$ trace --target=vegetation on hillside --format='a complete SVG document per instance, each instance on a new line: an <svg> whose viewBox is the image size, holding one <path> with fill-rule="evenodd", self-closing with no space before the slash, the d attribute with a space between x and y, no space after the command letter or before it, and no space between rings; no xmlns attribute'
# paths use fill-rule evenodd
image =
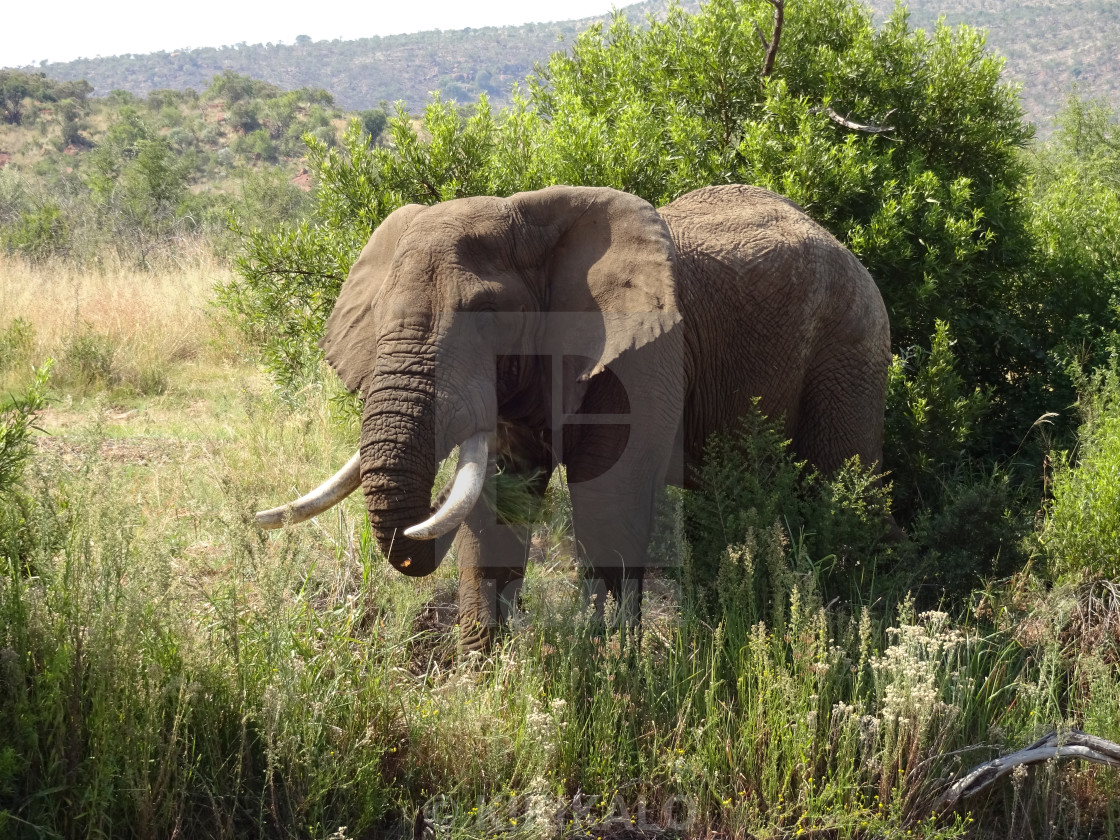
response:
<svg viewBox="0 0 1120 840"><path fill-rule="evenodd" d="M977 762L1071 726L1120 741L1120 609L1117 550L1120 378L1114 360L1120 329L1120 127L1106 103L1071 98L1050 141L1032 146L1015 95L977 33L967 28L914 32L900 11L878 30L851 0L810 0L789 7L775 67L765 76L757 27L770 36L772 7L761 0L713 0L695 17L678 11L644 28L619 18L555 55L508 110L433 99L420 120L369 112L345 124L321 90L290 93L229 72L198 94L121 95L71 111L80 142L66 141L47 91L22 96L18 136L42 132L0 175L0 405L0 835L361 838L385 833L487 838L736 836L1115 836L1120 786L1115 770L1078 764L1038 766L945 814L934 803L949 781ZM827 480L807 474L761 417L712 445L702 493L668 493L654 549L675 568L650 582L642 635L592 632L577 596L563 485L552 486L526 588L526 619L487 657L454 658L453 563L421 582L393 574L376 550L358 498L313 525L269 537L251 527L250 511L329 472L353 452L354 418L314 344L348 266L372 230L397 205L567 183L614 185L660 204L696 186L730 181L763 184L791 196L858 253L882 286L894 327L885 487L854 466ZM215 230L231 211L245 247L234 276L208 254L231 247ZM302 135L317 190L310 196L291 185ZM884 533L888 508L906 531L901 540ZM215 276L223 309L205 309ZM161 246L190 234L199 250Z"/></svg>
<svg viewBox="0 0 1120 840"><path fill-rule="evenodd" d="M263 78L284 88L329 88L342 106L355 110L374 108L381 102L402 100L417 109L437 89L448 99L467 103L484 94L506 103L514 87L559 45L571 43L594 19L504 27L487 27L386 36L363 37L355 30L352 38L318 42L301 35L291 44L241 44L134 55L78 59L74 61L42 64L42 70L55 78L88 80L99 92L121 88L141 97L157 88L200 88L214 75L226 71ZM656 0L626 6L626 12L636 20L663 8Z"/></svg>
<svg viewBox="0 0 1120 840"><path fill-rule="evenodd" d="M0 173L0 249L36 260L63 257L82 263L112 258L118 263L143 265L192 254L203 242L230 251L236 244L227 232L229 214L266 226L297 217L306 205L310 179L299 185L306 136L330 148L353 117L335 108L331 94L317 89L280 90L276 86L227 71L214 77L205 91L154 90L144 100L120 90L103 99L89 99L89 85L58 84L35 74L8 72L0 82L8 99L9 125L0 126L0 149L6 153ZM376 139L385 123L385 112L376 109L356 115L362 131Z"/></svg>
<svg viewBox="0 0 1120 840"><path fill-rule="evenodd" d="M1023 106L1030 120L1047 132L1054 126L1054 120L1071 86L1076 85L1084 96L1108 101L1113 109L1120 108L1120 79L1115 58L1116 46L1120 41L1120 11L1115 4L1095 0L935 0L912 0L906 3L914 26L930 29L940 20L950 25L967 24L987 31L989 46L1007 59L1006 77L1020 83ZM886 18L895 6L894 0L867 0L879 17Z"/></svg>
<svg viewBox="0 0 1120 840"><path fill-rule="evenodd" d="M317 41L301 35L293 44L252 44L82 59L70 62L44 63L41 69L54 79L89 80L100 94L122 88L142 97L155 88L201 88L212 75L227 70L260 77L285 88L309 87L331 89L340 104L353 110L376 107L381 101L404 101L408 110L419 110L432 90L441 90L446 99L465 103L485 93L496 104L509 105L514 85L560 45L567 47L594 19L497 28L491 27L366 38ZM916 0L907 4L915 27L932 32L942 16L949 25L966 24L989 31L988 47L1008 60L1006 77L1020 84L1027 117L1047 134L1071 84L1079 84L1087 96L1108 98L1114 108L1120 106L1120 77L1113 57L1120 32L1120 20L1114 4L1093 0L953 0ZM667 0L649 0L620 8L631 22L642 23L649 14L662 19L671 5ZM866 0L881 23L895 8L893 0ZM688 13L699 10L698 0L688 0L680 4Z"/></svg>

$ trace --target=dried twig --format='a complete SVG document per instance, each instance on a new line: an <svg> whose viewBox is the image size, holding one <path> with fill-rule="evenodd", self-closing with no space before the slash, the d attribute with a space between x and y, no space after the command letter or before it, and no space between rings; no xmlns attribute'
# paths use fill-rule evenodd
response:
<svg viewBox="0 0 1120 840"><path fill-rule="evenodd" d="M883 134L894 130L894 126L882 126L855 122L848 118L842 116L829 106L812 108L810 113L824 113L836 124L848 129L873 134ZM894 113L896 109L892 109L883 116L884 120Z"/></svg>
<svg viewBox="0 0 1120 840"><path fill-rule="evenodd" d="M953 808L964 798L970 797L989 786L1018 767L1063 758L1079 758L1091 762L1120 767L1120 745L1078 730L1071 730L1062 734L1052 733L1021 750L977 765L962 778L949 787L937 802L936 810L944 812Z"/></svg>

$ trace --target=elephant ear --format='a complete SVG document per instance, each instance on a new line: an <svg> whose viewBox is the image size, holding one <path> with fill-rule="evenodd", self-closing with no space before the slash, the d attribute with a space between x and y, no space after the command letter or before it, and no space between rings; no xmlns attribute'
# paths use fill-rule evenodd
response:
<svg viewBox="0 0 1120 840"><path fill-rule="evenodd" d="M400 236L424 206L410 204L397 209L377 227L350 270L326 325L324 336L320 343L328 361L350 391L357 391L373 369L376 357L376 339L371 319L373 303L388 274Z"/></svg>
<svg viewBox="0 0 1120 840"><path fill-rule="evenodd" d="M676 251L667 226L653 206L639 197L608 188L555 187L514 196L511 200L531 224L545 228L544 242L552 241L550 250L542 256L549 313L545 341L550 353L578 354L584 358L576 377L585 382L625 352L640 347L662 335L680 321L674 273Z"/></svg>

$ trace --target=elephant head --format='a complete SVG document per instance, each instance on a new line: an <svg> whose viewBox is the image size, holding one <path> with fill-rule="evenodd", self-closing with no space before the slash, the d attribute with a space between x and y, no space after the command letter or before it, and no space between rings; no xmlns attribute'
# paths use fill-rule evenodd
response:
<svg viewBox="0 0 1120 840"><path fill-rule="evenodd" d="M478 501L500 416L510 411L547 417L552 409L547 377L535 368L558 353L577 361L571 376L564 376L564 405L576 406L588 382L625 351L642 347L667 331L679 320L674 279L676 252L667 227L653 207L640 198L606 188L555 187L505 198L463 198L430 207L411 205L396 210L379 226L352 267L327 324L322 346L331 365L350 390L362 392L363 404L359 452L334 478L295 503L257 515L262 528L311 517L361 486L376 539L392 565L407 575L427 575L437 568L452 534ZM459 466L448 497L430 519L432 490L439 461L459 445Z"/></svg>

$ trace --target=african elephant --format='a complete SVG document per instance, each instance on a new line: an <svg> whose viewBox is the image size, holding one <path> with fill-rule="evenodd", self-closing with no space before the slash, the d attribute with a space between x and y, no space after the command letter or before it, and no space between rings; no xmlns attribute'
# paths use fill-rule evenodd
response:
<svg viewBox="0 0 1120 840"><path fill-rule="evenodd" d="M666 481L689 486L709 436L732 425L759 399L763 413L783 420L794 451L827 473L855 454L868 466L881 459L885 383L890 356L888 316L874 281L851 253L792 202L763 189L729 184L699 189L658 210L636 196L606 188L554 187L504 198L476 197L397 209L377 228L352 268L326 326L322 349L346 386L364 397L359 451L335 477L293 504L257 514L262 528L309 518L361 486L376 540L391 564L406 575L427 575L437 568L453 536L458 550L462 646L484 646L516 598L528 554L528 529L499 523L487 504L477 504L485 478L496 469L520 475L539 494L557 463L566 465L578 551L591 598L610 592L623 604L639 602L655 497ZM430 502L438 463L460 445L459 467L445 499Z"/></svg>

